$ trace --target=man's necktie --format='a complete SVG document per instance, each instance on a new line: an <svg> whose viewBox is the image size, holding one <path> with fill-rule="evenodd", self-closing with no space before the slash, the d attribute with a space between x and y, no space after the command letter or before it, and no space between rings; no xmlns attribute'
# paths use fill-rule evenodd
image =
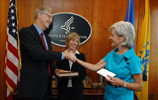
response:
<svg viewBox="0 0 158 100"><path fill-rule="evenodd" d="M47 50L46 46L43 35L43 31L41 34L41 38L43 42L45 49L46 50ZM50 63L48 63L48 71L50 76L51 76L50 69Z"/></svg>

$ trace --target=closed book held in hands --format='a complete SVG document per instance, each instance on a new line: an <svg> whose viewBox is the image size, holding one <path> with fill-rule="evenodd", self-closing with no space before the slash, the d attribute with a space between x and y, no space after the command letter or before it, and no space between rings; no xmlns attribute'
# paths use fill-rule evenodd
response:
<svg viewBox="0 0 158 100"><path fill-rule="evenodd" d="M77 71L74 71L70 72L61 72L60 71L59 76L62 77L75 76L76 76L80 75L79 74Z"/></svg>

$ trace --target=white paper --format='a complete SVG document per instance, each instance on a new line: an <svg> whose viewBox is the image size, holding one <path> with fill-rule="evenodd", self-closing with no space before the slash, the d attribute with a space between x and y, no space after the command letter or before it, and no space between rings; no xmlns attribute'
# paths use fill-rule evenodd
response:
<svg viewBox="0 0 158 100"><path fill-rule="evenodd" d="M113 77L116 75L116 74L109 71L103 68L99 70L98 69L97 73L109 79L111 78L107 77L107 75L109 75Z"/></svg>

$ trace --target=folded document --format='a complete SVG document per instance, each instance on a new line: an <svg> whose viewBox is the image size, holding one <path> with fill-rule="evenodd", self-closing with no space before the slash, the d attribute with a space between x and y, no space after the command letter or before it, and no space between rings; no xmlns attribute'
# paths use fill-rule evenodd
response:
<svg viewBox="0 0 158 100"><path fill-rule="evenodd" d="M99 70L98 69L97 73L109 79L110 78L106 76L109 75L113 77L117 74L115 74L103 68Z"/></svg>

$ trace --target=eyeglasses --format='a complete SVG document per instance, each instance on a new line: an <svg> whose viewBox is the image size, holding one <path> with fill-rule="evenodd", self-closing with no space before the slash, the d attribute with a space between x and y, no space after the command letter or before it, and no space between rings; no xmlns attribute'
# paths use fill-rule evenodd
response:
<svg viewBox="0 0 158 100"><path fill-rule="evenodd" d="M46 15L50 18L54 18L52 17L54 16L47 13L42 13L40 14L45 14Z"/></svg>

